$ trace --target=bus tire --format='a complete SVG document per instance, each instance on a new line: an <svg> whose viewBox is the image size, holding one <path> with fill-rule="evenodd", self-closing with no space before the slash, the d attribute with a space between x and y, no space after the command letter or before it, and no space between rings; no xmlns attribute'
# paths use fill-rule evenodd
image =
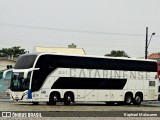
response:
<svg viewBox="0 0 160 120"><path fill-rule="evenodd" d="M66 93L64 97L64 105L70 105L71 101L72 103L72 98L70 93Z"/></svg>
<svg viewBox="0 0 160 120"><path fill-rule="evenodd" d="M130 94L126 94L125 97L124 102L126 105L130 105L132 102L132 95Z"/></svg>
<svg viewBox="0 0 160 120"><path fill-rule="evenodd" d="M56 105L57 101L57 96L56 92L50 94L49 102L46 103L49 105Z"/></svg>
<svg viewBox="0 0 160 120"><path fill-rule="evenodd" d="M136 95L133 103L135 105L140 105L142 101L142 97L140 95Z"/></svg>

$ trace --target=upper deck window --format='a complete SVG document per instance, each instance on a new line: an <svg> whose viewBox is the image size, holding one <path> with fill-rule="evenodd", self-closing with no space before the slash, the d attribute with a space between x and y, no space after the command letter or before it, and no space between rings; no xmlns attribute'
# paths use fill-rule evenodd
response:
<svg viewBox="0 0 160 120"><path fill-rule="evenodd" d="M37 56L38 55L23 55L25 56L21 56L17 61L15 65L15 69L25 69L32 68L34 63Z"/></svg>

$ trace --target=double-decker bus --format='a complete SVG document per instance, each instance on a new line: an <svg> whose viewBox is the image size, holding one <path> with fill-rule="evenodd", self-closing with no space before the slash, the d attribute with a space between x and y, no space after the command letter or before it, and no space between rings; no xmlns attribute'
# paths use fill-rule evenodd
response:
<svg viewBox="0 0 160 120"><path fill-rule="evenodd" d="M104 102L108 103L119 102L123 102L127 104L133 103L139 105L142 101L149 100L158 100L158 88L159 82L157 78L155 77L158 73L158 66L156 61L152 60L143 60L128 58L122 58L106 57L73 55L69 55L57 53L30 53L21 56L17 61L13 71L10 88L11 92L10 96L12 100L28 102L32 102L33 104L37 104L40 102L44 102L55 105L58 101L64 102L65 105L75 102Z"/></svg>

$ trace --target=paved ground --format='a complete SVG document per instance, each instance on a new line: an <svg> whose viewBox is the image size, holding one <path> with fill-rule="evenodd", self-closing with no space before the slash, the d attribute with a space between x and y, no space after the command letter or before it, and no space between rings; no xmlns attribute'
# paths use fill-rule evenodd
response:
<svg viewBox="0 0 160 120"><path fill-rule="evenodd" d="M46 119L44 120L53 119L53 116L55 116L54 119L85 119L83 120L91 119L95 120L108 119L113 120L117 119L119 120L126 119L126 120L130 117L118 117L118 115L122 116L123 114L132 115L136 115L137 112L141 114L146 112L151 111L151 112L147 114L160 114L160 102L143 102L140 106L130 105L117 105L119 104L111 105L107 105L104 103L81 103L73 104L69 106L64 106L63 103L57 103L59 104L55 106L49 105L49 106L44 103L40 103L39 105L33 105L30 103L23 103L11 102L7 100L3 99L5 100L0 100L0 112L2 115L2 112L11 112L11 113L14 117L12 118L4 118L2 119L9 120L7 119L17 120L21 120L26 119L31 120L34 118L22 118L23 117L29 117L27 116L33 113L37 114L38 117L38 113L41 113L42 117L41 119ZM142 118L136 117L131 117L130 119L134 120L138 119L145 120L149 120L152 118L148 117L140 117ZM151 119L154 120L160 119L159 117L155 117ZM72 116L73 112L75 116L73 117L66 117L67 115ZM114 117L105 117L106 114L113 116ZM15 118L15 116L16 114L17 116L19 112L20 114L20 116ZM41 118L35 118L34 119L34 120L38 120ZM47 115L52 116L52 118L49 117ZM76 112L78 111L83 111L81 112ZM57 117L60 115L62 117ZM85 116L85 115L88 115L89 116ZM48 117L45 117L43 116L47 116ZM15 112L15 115L14 113L12 112ZM83 114L85 114L84 117ZM120 112L123 111L122 113ZM100 116L98 117L95 116ZM126 110L126 114L125 112Z"/></svg>

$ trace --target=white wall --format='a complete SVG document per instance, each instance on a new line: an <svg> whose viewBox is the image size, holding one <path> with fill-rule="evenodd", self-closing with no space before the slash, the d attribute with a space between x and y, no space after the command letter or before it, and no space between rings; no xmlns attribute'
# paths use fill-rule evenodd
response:
<svg viewBox="0 0 160 120"><path fill-rule="evenodd" d="M7 65L12 65L13 68L16 62L15 61L7 60L0 60L0 70L2 70L7 69Z"/></svg>

